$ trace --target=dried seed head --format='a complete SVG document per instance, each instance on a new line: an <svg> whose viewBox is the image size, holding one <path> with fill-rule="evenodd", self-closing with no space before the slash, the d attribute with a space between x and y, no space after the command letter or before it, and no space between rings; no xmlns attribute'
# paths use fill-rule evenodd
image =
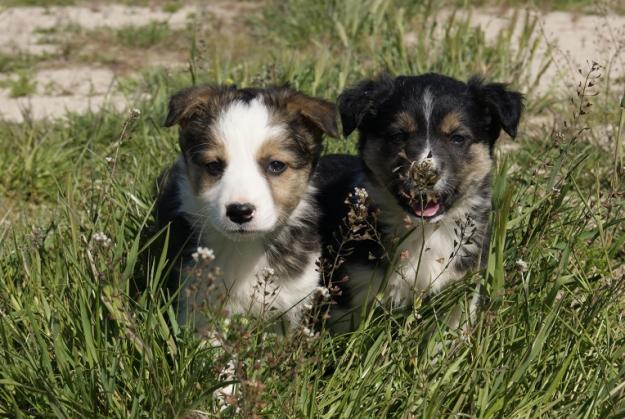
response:
<svg viewBox="0 0 625 419"><path fill-rule="evenodd" d="M111 247L113 243L112 241L105 233L101 232L98 232L93 234L92 238L93 242L102 247L103 248L107 248Z"/></svg>
<svg viewBox="0 0 625 419"><path fill-rule="evenodd" d="M523 261L522 259L518 259L515 263L516 268L518 272L527 272L528 268L528 266L527 262Z"/></svg>
<svg viewBox="0 0 625 419"><path fill-rule="evenodd" d="M420 190L425 190L432 189L440 177L438 173L434 168L431 159L426 159L421 162L412 162L408 170L408 180L413 188Z"/></svg>

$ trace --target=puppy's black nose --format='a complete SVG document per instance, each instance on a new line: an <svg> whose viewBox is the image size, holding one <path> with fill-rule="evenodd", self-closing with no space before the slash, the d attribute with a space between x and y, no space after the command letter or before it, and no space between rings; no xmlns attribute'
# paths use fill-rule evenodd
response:
<svg viewBox="0 0 625 419"><path fill-rule="evenodd" d="M226 205L226 216L232 221L238 224L243 224L250 221L254 217L255 208L252 204L246 203L242 204L238 203Z"/></svg>

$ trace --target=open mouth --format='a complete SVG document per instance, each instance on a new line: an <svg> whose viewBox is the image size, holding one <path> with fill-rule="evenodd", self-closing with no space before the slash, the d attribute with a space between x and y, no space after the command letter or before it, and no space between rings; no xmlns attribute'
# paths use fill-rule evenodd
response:
<svg viewBox="0 0 625 419"><path fill-rule="evenodd" d="M414 199L410 206L414 214L418 217L426 219L430 219L438 215L443 212L443 207L440 196L434 193L427 193L418 198Z"/></svg>

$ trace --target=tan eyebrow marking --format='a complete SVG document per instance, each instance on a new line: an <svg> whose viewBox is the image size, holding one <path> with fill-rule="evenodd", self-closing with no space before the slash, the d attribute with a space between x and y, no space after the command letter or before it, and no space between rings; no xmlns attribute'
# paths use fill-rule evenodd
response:
<svg viewBox="0 0 625 419"><path fill-rule="evenodd" d="M461 126L461 122L462 116L459 112L452 111L445 116L439 124L439 128L442 133L447 135L452 133L456 130Z"/></svg>
<svg viewBox="0 0 625 419"><path fill-rule="evenodd" d="M286 148L288 138L277 136L266 140L257 151L256 156L257 162L271 158L276 158L287 161L288 163L292 163L297 159L293 152Z"/></svg>
<svg viewBox="0 0 625 419"><path fill-rule="evenodd" d="M396 119L396 123L397 127L409 133L413 133L417 131L417 125L416 121L413 116L408 113L404 111L397 114Z"/></svg>

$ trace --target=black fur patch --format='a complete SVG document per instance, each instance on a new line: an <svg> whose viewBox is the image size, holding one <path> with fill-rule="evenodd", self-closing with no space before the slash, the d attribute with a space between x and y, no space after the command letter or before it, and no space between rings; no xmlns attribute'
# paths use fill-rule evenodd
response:
<svg viewBox="0 0 625 419"><path fill-rule="evenodd" d="M321 241L318 232L318 207L312 202L307 212L301 215L298 219L288 223L278 230L271 234L266 243L266 252L270 265L275 269L279 276L296 277L302 274L310 259L310 255L321 251ZM311 202L313 197L307 197Z"/></svg>

